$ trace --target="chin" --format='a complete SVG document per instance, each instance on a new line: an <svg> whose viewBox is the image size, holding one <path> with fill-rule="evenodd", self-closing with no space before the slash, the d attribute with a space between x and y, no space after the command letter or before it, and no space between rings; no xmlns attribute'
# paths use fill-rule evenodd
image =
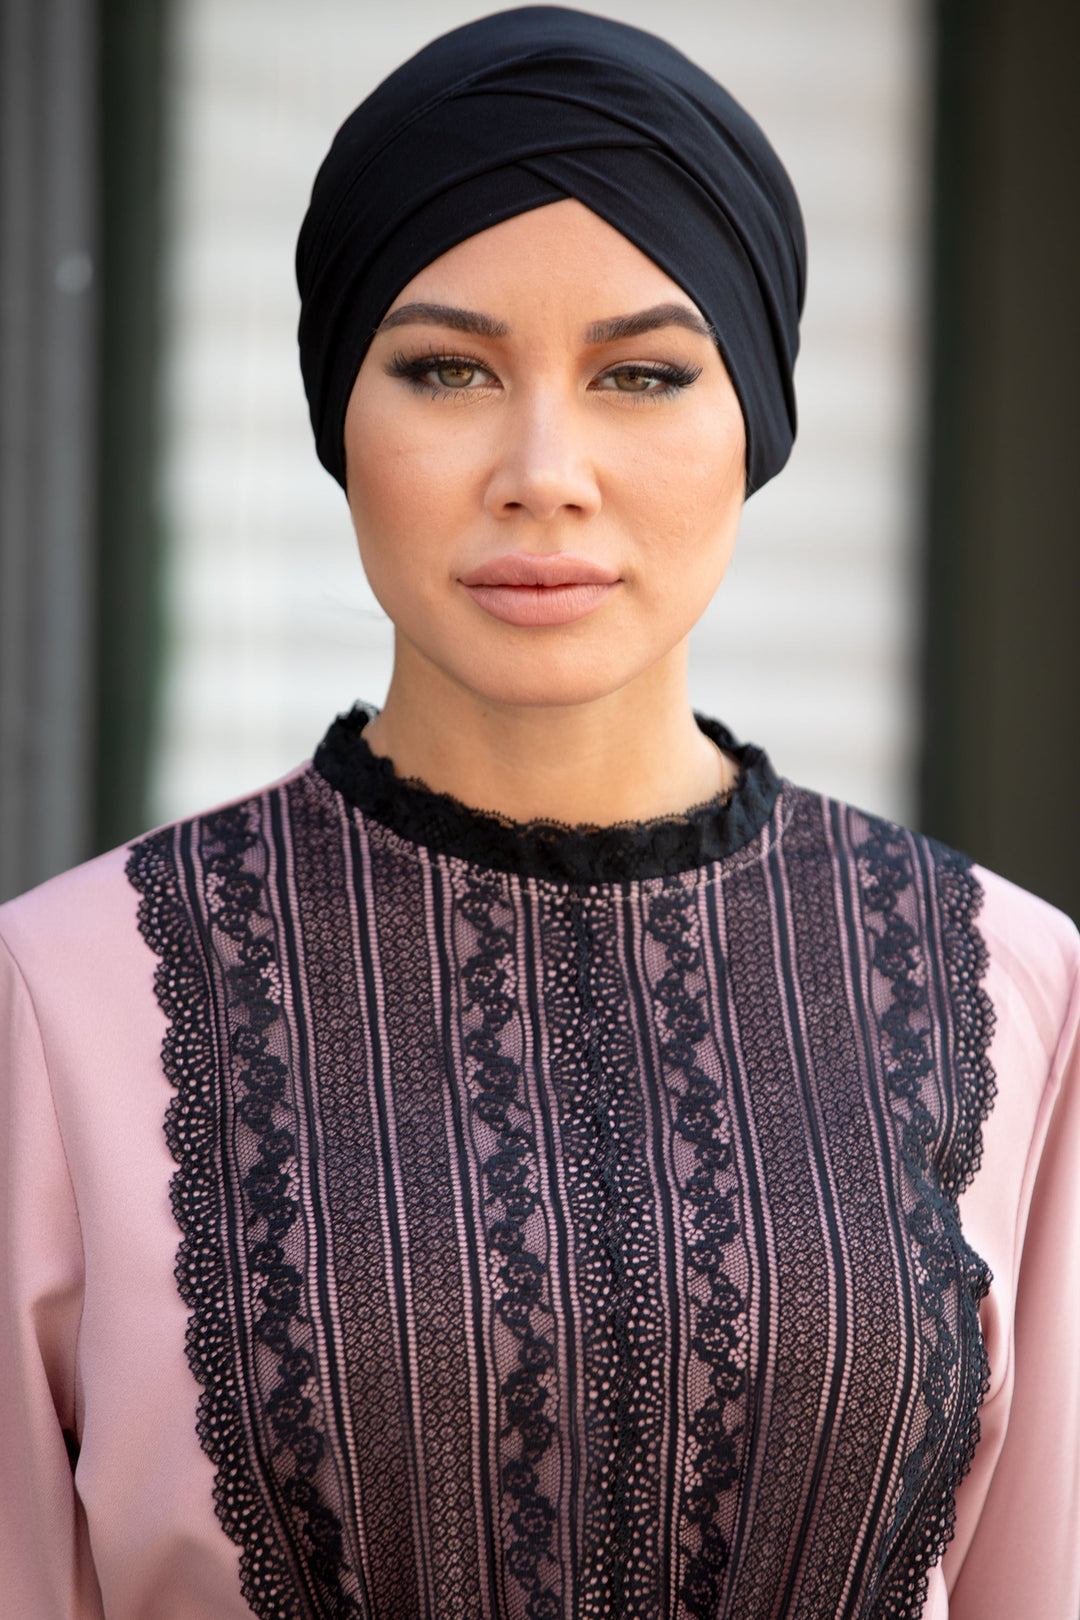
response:
<svg viewBox="0 0 1080 1620"><path fill-rule="evenodd" d="M506 655L481 669L446 669L454 680L486 702L513 707L573 707L603 700L628 685L645 670L637 668L616 667L605 662L584 660L580 652L546 657L534 653L519 660Z"/></svg>

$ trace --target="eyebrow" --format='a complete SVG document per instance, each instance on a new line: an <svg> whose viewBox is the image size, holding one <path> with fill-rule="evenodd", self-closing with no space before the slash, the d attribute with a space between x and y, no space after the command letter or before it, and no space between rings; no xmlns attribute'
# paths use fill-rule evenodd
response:
<svg viewBox="0 0 1080 1620"><path fill-rule="evenodd" d="M592 346L639 336L668 327L681 327L712 342L716 342L716 331L697 312L679 303L660 304L638 312L592 323L587 330L584 340ZM507 323L486 314L460 307L426 302L411 302L388 314L376 330L378 334L409 324L434 324L472 335L501 340L511 334Z"/></svg>
<svg viewBox="0 0 1080 1620"><path fill-rule="evenodd" d="M717 333L696 311L679 304L668 303L657 305L639 312L594 323L589 328L586 334L586 341L591 344L603 344L621 339L637 337L653 331L672 326L680 327L715 342Z"/></svg>
<svg viewBox="0 0 1080 1620"><path fill-rule="evenodd" d="M484 314L455 306L423 302L414 302L405 305L387 315L375 331L380 333L408 324L431 324L444 326L465 333L492 339L507 338L510 329L506 323Z"/></svg>

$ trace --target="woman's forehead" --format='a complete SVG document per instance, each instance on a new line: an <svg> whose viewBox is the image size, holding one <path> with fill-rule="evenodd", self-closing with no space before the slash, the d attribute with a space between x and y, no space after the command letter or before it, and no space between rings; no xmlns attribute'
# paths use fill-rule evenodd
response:
<svg viewBox="0 0 1080 1620"><path fill-rule="evenodd" d="M478 232L446 251L416 273L395 297L377 330L403 323L404 314L433 316L436 310L458 312L439 322L493 338L512 336L515 311L548 312L553 318L568 305L575 306L578 324L587 330L587 341L598 342L636 334L630 326L622 332L601 332L599 328L661 306L685 312L684 324L708 334L712 331L694 302L670 275L618 230L575 199L566 199L513 217Z"/></svg>

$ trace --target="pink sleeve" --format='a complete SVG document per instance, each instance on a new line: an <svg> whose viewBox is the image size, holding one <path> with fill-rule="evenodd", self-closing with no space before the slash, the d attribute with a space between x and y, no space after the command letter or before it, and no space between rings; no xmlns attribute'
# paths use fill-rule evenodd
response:
<svg viewBox="0 0 1080 1620"><path fill-rule="evenodd" d="M75 1350L80 1318L83 1266L79 1226L70 1176L58 1127L37 1021L27 988L6 946L0 939L0 1460L0 1607L23 1620L92 1620L103 1612L89 1557L85 1521L76 1497L65 1435L77 1431Z"/></svg>
<svg viewBox="0 0 1080 1620"><path fill-rule="evenodd" d="M1044 907L995 880L1001 894L988 896L988 938L997 1028L991 1052L997 1072L998 1099L988 1124L983 1167L961 1210L974 1247L985 1237L995 1281L983 1312L991 1363L991 1387L982 1412L983 1434L970 1475L958 1497L957 1538L944 1560L951 1581L950 1620L1076 1620L1080 1613L1080 1032L1077 937L1071 925Z"/></svg>

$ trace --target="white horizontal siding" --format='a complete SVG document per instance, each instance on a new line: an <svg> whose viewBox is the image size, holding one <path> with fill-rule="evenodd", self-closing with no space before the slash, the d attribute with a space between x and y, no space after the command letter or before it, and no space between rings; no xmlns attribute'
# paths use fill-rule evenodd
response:
<svg viewBox="0 0 1080 1620"><path fill-rule="evenodd" d="M166 389L165 513L172 540L165 717L156 769L155 811L162 820L234 794L282 772L310 752L332 714L361 694L379 702L388 680L391 636L358 566L344 498L315 460L296 358L292 252L314 172L339 121L399 61L435 34L493 8L439 0L395 6L318 0L181 0L171 75L174 150ZM797 779L902 819L911 815L913 427L919 389L920 179L923 167L920 8L913 0L686 0L594 4L590 8L664 33L723 81L760 119L790 168L805 209L810 243L810 286L799 370L800 438L788 470L748 504L737 558L692 645L693 701L768 747L779 767Z"/></svg>

